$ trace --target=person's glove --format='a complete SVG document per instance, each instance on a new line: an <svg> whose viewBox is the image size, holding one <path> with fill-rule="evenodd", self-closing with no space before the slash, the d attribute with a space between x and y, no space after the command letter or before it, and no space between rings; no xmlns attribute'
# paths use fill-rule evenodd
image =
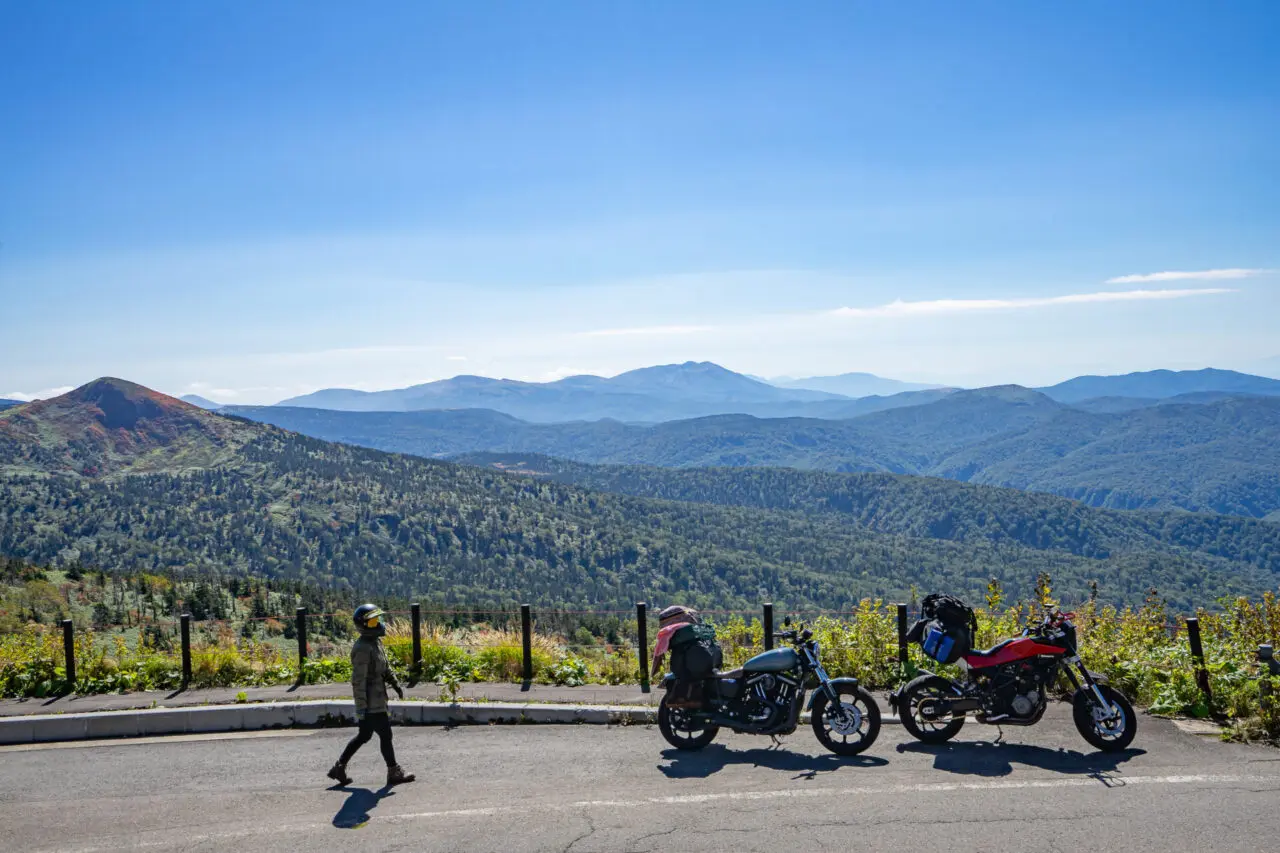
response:
<svg viewBox="0 0 1280 853"><path fill-rule="evenodd" d="M396 692L400 700L404 700L405 696L403 688L398 684L394 684L393 688Z"/></svg>

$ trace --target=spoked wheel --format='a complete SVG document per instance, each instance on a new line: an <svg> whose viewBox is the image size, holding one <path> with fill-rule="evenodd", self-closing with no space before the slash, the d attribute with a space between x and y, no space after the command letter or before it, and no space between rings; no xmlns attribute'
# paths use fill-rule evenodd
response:
<svg viewBox="0 0 1280 853"><path fill-rule="evenodd" d="M938 702L955 698L955 692L948 680L937 676L923 676L914 680L904 687L899 695L898 708L903 725L912 736L925 743L942 743L951 739L961 730L965 720L964 715L939 714L934 710Z"/></svg>
<svg viewBox="0 0 1280 853"><path fill-rule="evenodd" d="M872 695L862 687L852 684L832 683L832 687L837 691L839 703L831 702L825 692L820 689L815 698L811 722L816 738L829 750L837 754L849 756L859 754L871 746L879 734L881 723L879 707Z"/></svg>
<svg viewBox="0 0 1280 853"><path fill-rule="evenodd" d="M665 695L658 708L658 723L660 731L666 741L678 750L693 751L702 749L713 741L718 733L720 727L695 721L695 717L689 710L669 707Z"/></svg>
<svg viewBox="0 0 1280 853"><path fill-rule="evenodd" d="M1137 719L1132 705L1121 693L1106 685L1097 685L1103 696L1113 706L1110 710L1101 707L1090 689L1086 687L1078 691L1073 702L1073 717L1078 730L1085 740L1099 750L1114 752L1127 748L1135 737L1137 728Z"/></svg>

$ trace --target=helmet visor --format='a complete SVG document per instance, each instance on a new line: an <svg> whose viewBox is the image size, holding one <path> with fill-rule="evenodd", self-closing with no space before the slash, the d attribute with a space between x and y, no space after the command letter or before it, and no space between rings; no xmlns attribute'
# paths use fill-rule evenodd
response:
<svg viewBox="0 0 1280 853"><path fill-rule="evenodd" d="M376 609L365 616L365 627L370 628L375 628L380 624L380 620L384 613L381 609Z"/></svg>

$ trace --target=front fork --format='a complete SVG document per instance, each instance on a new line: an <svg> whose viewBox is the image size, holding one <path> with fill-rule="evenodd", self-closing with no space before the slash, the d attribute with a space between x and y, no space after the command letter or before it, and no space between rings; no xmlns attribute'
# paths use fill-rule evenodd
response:
<svg viewBox="0 0 1280 853"><path fill-rule="evenodd" d="M1086 687L1090 690L1099 707L1105 710L1108 720L1120 715L1120 710L1105 698L1096 681L1084 665L1078 653L1074 653L1066 662L1070 665L1064 668L1069 678L1076 690ZM1077 678L1073 668L1079 670L1080 678Z"/></svg>

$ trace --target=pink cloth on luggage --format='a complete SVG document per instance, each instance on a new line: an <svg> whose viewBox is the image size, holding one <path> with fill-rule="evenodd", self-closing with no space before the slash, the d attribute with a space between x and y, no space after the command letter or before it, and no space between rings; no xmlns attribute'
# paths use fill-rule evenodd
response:
<svg viewBox="0 0 1280 853"><path fill-rule="evenodd" d="M660 659L668 650L671 637L678 629L693 623L693 617L689 618L663 626L658 633L652 659L652 671L656 672Z"/></svg>

